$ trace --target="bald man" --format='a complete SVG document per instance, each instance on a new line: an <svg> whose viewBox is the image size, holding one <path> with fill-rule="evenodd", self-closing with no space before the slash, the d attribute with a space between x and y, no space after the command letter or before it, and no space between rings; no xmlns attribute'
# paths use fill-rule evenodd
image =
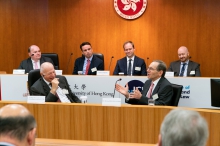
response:
<svg viewBox="0 0 220 146"><path fill-rule="evenodd" d="M35 144L36 130L36 122L34 117L33 116L24 106L16 104L8 104L10 105L3 106L0 110L0 146L34 146Z"/></svg>
<svg viewBox="0 0 220 146"><path fill-rule="evenodd" d="M30 93L33 95L36 95L45 96L45 101L48 102L72 102L79 103L81 102L77 96L73 93L72 92L70 88L66 78L63 76L58 75L56 76L55 70L53 64L49 63L50 62L46 62L42 64L40 70L41 78L40 78L32 85L30 89Z"/></svg>
<svg viewBox="0 0 220 146"><path fill-rule="evenodd" d="M178 55L179 59L180 60L176 61L170 63L170 68L169 66L168 71L170 71L174 72L174 76L189 77L199 77L201 76L200 69L200 64L197 63L190 60L189 59L189 53L188 49L184 46L181 46L178 50Z"/></svg>
<svg viewBox="0 0 220 146"><path fill-rule="evenodd" d="M45 62L49 62L53 64L54 66L54 64L51 58L41 56L41 51L39 47L35 45L31 45L28 49L28 52L29 58L28 58L25 60L24 60L21 62L19 67L17 68L20 69L24 69L25 71L25 73L29 73L31 70L36 69L40 69L40 65Z"/></svg>

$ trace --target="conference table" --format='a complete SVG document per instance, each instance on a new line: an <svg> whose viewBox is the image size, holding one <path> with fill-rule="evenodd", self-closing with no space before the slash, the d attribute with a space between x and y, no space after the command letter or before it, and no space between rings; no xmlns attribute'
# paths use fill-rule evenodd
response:
<svg viewBox="0 0 220 146"><path fill-rule="evenodd" d="M67 79L71 89L78 97L83 96L87 96L88 103L95 104L101 104L103 98L121 98L121 104L126 104L124 96L118 92L114 91L115 83L125 86L129 82L129 90L133 90L136 87L142 90L144 84L148 77L144 76L96 76L74 75L64 75ZM219 107L213 106L212 103L211 80L213 79L220 80L219 78L191 77L166 77L170 82L176 84L183 85L183 88L180 100L178 106L183 107L202 108L206 108L219 109ZM1 96L1 100L6 101L26 101L29 94L28 88L27 87L28 75L20 75L2 74L0 76ZM117 80L121 79L121 81Z"/></svg>
<svg viewBox="0 0 220 146"><path fill-rule="evenodd" d="M133 105L124 104L120 107L108 106L103 106L100 104L92 104L70 103L55 103L35 104L31 104L26 102L16 101L0 101L0 107L8 104L15 103L21 104L29 109L36 119L37 123L37 132L38 138L55 139L73 140L92 141L115 142L132 143L138 143L153 144L157 143L161 124L165 116L169 111L179 107L163 106ZM212 109L206 109L188 108L188 109L197 111L207 120L209 131L209 138L207 146L211 146L220 145L220 125L219 127L220 119L220 111Z"/></svg>

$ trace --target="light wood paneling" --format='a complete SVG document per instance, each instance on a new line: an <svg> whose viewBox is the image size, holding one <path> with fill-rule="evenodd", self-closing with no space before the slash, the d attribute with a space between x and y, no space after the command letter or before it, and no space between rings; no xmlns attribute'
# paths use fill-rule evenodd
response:
<svg viewBox="0 0 220 146"><path fill-rule="evenodd" d="M139 143L151 143L149 144L157 143L161 124L164 118L168 112L177 107L163 106L151 106L129 105L122 105L122 107L107 107L95 104L71 104L55 103L35 104L29 104L22 102L16 102L23 105L28 108L35 117L37 121L37 132L38 138L59 139L79 140L98 141L120 142ZM218 126L220 122L220 110L215 110L201 109L187 108L189 109L198 111L207 121L209 129L209 138L207 146L220 145L220 127ZM0 101L0 107L7 104L14 102Z"/></svg>
<svg viewBox="0 0 220 146"><path fill-rule="evenodd" d="M124 145L129 146L155 146L155 144L146 144L130 143L109 142L95 141L85 141L73 140L69 140L53 139L48 139L40 138L36 138L36 144L34 145L39 146L126 146Z"/></svg>
<svg viewBox="0 0 220 146"><path fill-rule="evenodd" d="M219 0L154 0L148 0L148 5L146 10L140 18L133 20L126 20L120 17L115 11L113 5L113 0L39 0L35 1L17 0L0 0L0 47L1 51L0 58L0 70L5 70L9 73L12 73L12 69L17 68L21 60L27 58L27 49L30 45L35 44L39 46L43 52L55 52L59 54L61 68L65 74L71 74L73 69L74 61L77 57L81 56L81 52L79 46L83 41L87 41L91 42L94 52L102 52L105 56L105 69L108 70L111 56L114 56L111 68L111 74L113 71L117 60L124 57L122 45L125 41L130 40L134 42L136 49L135 54L145 59L149 57L149 63L157 58L165 61L168 66L170 62L178 59L177 54L177 50L180 46L184 45L188 47L193 60L201 64L201 68L202 76L207 77L219 77L220 67L219 55L220 53L220 28L220 17ZM67 71L66 69L69 56L72 51L73 55Z"/></svg>

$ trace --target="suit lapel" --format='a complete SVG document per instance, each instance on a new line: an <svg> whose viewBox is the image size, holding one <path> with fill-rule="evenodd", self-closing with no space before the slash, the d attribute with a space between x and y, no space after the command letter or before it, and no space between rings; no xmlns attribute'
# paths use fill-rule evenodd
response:
<svg viewBox="0 0 220 146"><path fill-rule="evenodd" d="M153 95L157 93L158 93L158 91L160 88L161 83L163 79L162 77L161 77L154 90L152 94Z"/></svg>
<svg viewBox="0 0 220 146"><path fill-rule="evenodd" d="M177 63L176 69L177 67L177 75L178 77L180 73L180 69L181 63L179 60Z"/></svg>
<svg viewBox="0 0 220 146"><path fill-rule="evenodd" d="M43 79L42 76L40 80L43 88L43 89L47 96L49 94L50 90L50 88L47 84Z"/></svg>
<svg viewBox="0 0 220 146"><path fill-rule="evenodd" d="M147 93L150 87L152 81L150 80L146 82L146 88L142 90L143 92L141 93L145 96L147 96Z"/></svg>
<svg viewBox="0 0 220 146"><path fill-rule="evenodd" d="M29 71L33 70L33 66L32 61L29 57L28 62L28 67Z"/></svg>
<svg viewBox="0 0 220 146"><path fill-rule="evenodd" d="M192 67L192 65L191 61L189 61L187 71L187 76L190 76L190 72Z"/></svg>
<svg viewBox="0 0 220 146"><path fill-rule="evenodd" d="M127 75L127 58L125 56L124 59L122 61L122 65L125 64L124 69L124 75Z"/></svg>

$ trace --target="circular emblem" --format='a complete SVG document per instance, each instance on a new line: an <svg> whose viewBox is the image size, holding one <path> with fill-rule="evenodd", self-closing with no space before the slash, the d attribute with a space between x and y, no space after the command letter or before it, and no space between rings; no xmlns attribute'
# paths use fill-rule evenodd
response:
<svg viewBox="0 0 220 146"><path fill-rule="evenodd" d="M128 90L129 93L132 92L137 88L138 88L140 92L143 90L144 83L142 81L138 80L132 80L128 82L129 89Z"/></svg>
<svg viewBox="0 0 220 146"><path fill-rule="evenodd" d="M126 19L135 19L141 16L144 12L147 6L147 0L114 0L114 7L117 13L122 17Z"/></svg>

